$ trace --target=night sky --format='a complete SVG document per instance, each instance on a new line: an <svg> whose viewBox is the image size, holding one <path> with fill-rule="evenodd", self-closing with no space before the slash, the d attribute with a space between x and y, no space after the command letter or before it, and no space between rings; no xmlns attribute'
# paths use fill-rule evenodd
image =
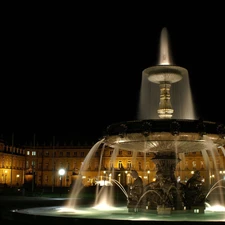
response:
<svg viewBox="0 0 225 225"><path fill-rule="evenodd" d="M15 143L22 143L33 139L34 133L37 141L52 140L53 135L58 140L90 141L94 142L101 138L106 127L112 123L137 119L138 104L142 73L145 68L155 65L157 58L160 33L163 27L167 27L169 34L173 57L175 64L188 70L194 101L199 114L205 120L220 122L225 122L224 105L224 65L225 35L221 27L223 21L206 20L200 17L194 21L188 20L182 21L183 17L167 20L161 18L153 20L144 12L142 16L121 12L104 12L90 14L83 9L83 13L78 15L79 7L74 12L46 11L7 14L3 22L4 26L2 34L3 39L1 50L1 92L0 129L2 136L9 139L14 132Z"/></svg>

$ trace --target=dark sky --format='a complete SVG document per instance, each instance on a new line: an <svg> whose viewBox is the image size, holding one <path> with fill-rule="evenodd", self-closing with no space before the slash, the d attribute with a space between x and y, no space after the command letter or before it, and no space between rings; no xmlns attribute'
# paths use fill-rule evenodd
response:
<svg viewBox="0 0 225 225"><path fill-rule="evenodd" d="M187 18L164 19L160 17L153 19L148 16L147 12L140 15L120 11L91 13L86 8L66 11L60 11L59 6L57 11L36 11L8 13L3 22L1 56L1 91L0 130L4 137L10 137L13 132L17 142L32 140L35 132L37 140L51 139L54 135L56 139L75 140L97 140L102 137L104 129L112 123L136 119L142 72L145 68L155 65L157 58L160 33L163 27L167 27L169 34L173 57L176 64L188 70L195 102L201 115L205 120L225 122L224 105L224 65L225 35L221 27L224 23L218 18L213 20L200 17L193 21Z"/></svg>

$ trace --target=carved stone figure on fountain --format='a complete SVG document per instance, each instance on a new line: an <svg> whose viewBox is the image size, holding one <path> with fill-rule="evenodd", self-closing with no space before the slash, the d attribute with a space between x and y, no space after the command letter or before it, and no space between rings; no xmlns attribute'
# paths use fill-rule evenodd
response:
<svg viewBox="0 0 225 225"><path fill-rule="evenodd" d="M149 193L146 195L149 209L156 209L159 205L163 205L167 207L171 207L172 208L174 204L173 205L174 199L174 188L176 191L175 183L174 185L173 179L172 179L164 174L162 171L157 171L156 176L156 180L148 184L145 188L145 192Z"/></svg>
<svg viewBox="0 0 225 225"><path fill-rule="evenodd" d="M146 200L148 203L148 208L151 209L155 209L159 206L163 205L170 208L180 209L183 208L182 201L179 194L180 190L177 186L178 185L174 173L176 166L176 165L180 160L181 159L177 158L175 153L171 152L165 152L160 152L156 153L154 158L151 160L155 163L157 172L156 173L156 181L152 182L145 187L146 192Z"/></svg>
<svg viewBox="0 0 225 225"><path fill-rule="evenodd" d="M148 193L147 196L148 208L151 209L156 209L158 204L163 204L162 200L161 202L163 192L162 189L162 188L164 185L166 180L164 176L163 178L163 173L159 171L157 171L156 174L156 180L148 184L145 188L146 193Z"/></svg>
<svg viewBox="0 0 225 225"><path fill-rule="evenodd" d="M200 206L204 206L205 204L205 195L203 192L203 185L202 178L199 171L197 170L196 170L193 175L187 182L186 184L182 184L181 182L181 188L184 204L186 207L186 209L191 209L191 206L196 206L196 205Z"/></svg>
<svg viewBox="0 0 225 225"><path fill-rule="evenodd" d="M130 174L134 180L133 184L129 186L128 203L128 208L136 208L141 196L142 196L143 192L143 182L141 177L139 176L137 171L135 170L131 170Z"/></svg>
<svg viewBox="0 0 225 225"><path fill-rule="evenodd" d="M196 170L193 175L187 182L186 184L187 188L192 189L198 188L202 186L202 179L200 173L200 171Z"/></svg>

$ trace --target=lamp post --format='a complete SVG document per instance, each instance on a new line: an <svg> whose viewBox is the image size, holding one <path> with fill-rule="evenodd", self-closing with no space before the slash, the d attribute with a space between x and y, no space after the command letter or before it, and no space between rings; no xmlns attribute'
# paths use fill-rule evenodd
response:
<svg viewBox="0 0 225 225"><path fill-rule="evenodd" d="M62 194L62 177L65 173L65 169L61 168L63 169L59 169L58 173L60 177L60 197Z"/></svg>
<svg viewBox="0 0 225 225"><path fill-rule="evenodd" d="M18 173L16 176L16 180L17 184L16 182L17 186L19 186L19 181L18 183L20 175Z"/></svg>
<svg viewBox="0 0 225 225"><path fill-rule="evenodd" d="M125 185L126 187L128 182L127 181L127 177L128 171L125 171Z"/></svg>
<svg viewBox="0 0 225 225"><path fill-rule="evenodd" d="M150 179L149 175L150 177L150 170L147 171L148 175L148 185L150 180Z"/></svg>

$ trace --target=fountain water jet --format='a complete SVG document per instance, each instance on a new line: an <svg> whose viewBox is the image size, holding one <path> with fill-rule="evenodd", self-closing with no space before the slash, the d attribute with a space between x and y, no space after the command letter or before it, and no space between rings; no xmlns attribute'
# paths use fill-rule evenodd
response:
<svg viewBox="0 0 225 225"><path fill-rule="evenodd" d="M139 110L139 120L150 119L158 119L159 115L164 118L171 118L172 116L177 119L196 119L196 118L193 106L192 95L190 85L188 72L185 68L181 67L175 65L172 58L172 54L170 50L170 47L167 29L163 28L161 33L160 40L159 50L158 65L147 68L143 71L142 76L142 80L140 93ZM155 97L160 95L160 103L158 103L158 98Z"/></svg>
<svg viewBox="0 0 225 225"><path fill-rule="evenodd" d="M188 82L188 73L186 69L173 64L169 47L167 30L164 28L161 33L161 38L159 64L148 68L143 71L142 77L154 86L154 96L148 96L152 99L160 100L159 105L155 105L155 100L152 108L155 112L150 112L147 118L143 118L143 114L140 113L141 119L134 121L127 121L109 125L107 128L104 138L95 144L85 159L81 168L80 173L71 193L71 198L64 207L77 211L73 214L59 214L66 218L75 219L80 221L84 221L88 218L93 219L98 219L98 224L104 223L129 221L136 222L152 221L157 222L165 221L170 222L182 221L186 223L193 221L202 221L206 222L215 221L225 221L225 214L219 214L213 215L205 211L207 194L202 189L204 184L201 179L200 173L196 170L191 178L184 183L176 181L175 173L177 165L185 159L185 154L193 152L201 152L208 169L210 168L209 161L209 155L221 148L223 152L225 143L224 134L224 125L220 126L220 133L218 134L218 125L214 122L199 120L195 119L191 98L191 91L187 90L182 101L189 106L182 105L170 98L181 94L178 93L170 95L170 90L183 81ZM118 156L120 150L128 151L132 153L132 167L135 167L135 163L138 152L143 153L146 161L146 154L149 153L153 154L152 160L156 167L156 180L145 185L140 196L131 196L136 198L130 198L131 188L127 192L120 182L114 179L115 171L114 167L110 168L112 186L99 188L100 185L96 185L97 192L95 197L98 199L92 207L84 208L78 205L76 201L82 188L82 177L92 158L102 145L102 149L100 158L100 162L97 178L101 180L100 172L103 166L102 161L103 154L106 146L112 149L111 159L110 161L114 162ZM114 197L113 192L113 186L118 186L127 199L127 206L119 207L112 208L111 201ZM46 215L47 207L44 214L41 209L35 211L31 209L17 211L17 213L25 214ZM104 213L102 208L98 208L97 203L101 201L101 196L108 197L104 205ZM57 216L56 209L51 209L52 215L53 218ZM190 108L190 116L180 112L187 111L186 107ZM107 196L103 194L103 188L108 188ZM110 207L108 213L106 211L108 204ZM190 218L189 214L193 214Z"/></svg>

